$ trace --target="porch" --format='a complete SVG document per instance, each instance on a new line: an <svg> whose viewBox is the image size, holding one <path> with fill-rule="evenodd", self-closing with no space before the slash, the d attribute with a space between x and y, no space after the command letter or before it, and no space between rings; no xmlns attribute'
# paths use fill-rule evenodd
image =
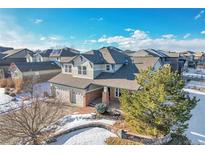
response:
<svg viewBox="0 0 205 154"><path fill-rule="evenodd" d="M102 91L101 90L101 95L96 98L95 98L88 103L88 106L95 107L96 104L103 103L107 104L109 108L120 109L120 105L119 98L120 93L118 88L104 87Z"/></svg>

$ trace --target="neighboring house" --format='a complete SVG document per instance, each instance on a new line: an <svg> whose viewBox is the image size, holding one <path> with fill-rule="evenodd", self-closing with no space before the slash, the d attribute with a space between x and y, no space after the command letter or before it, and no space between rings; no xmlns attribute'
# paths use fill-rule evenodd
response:
<svg viewBox="0 0 205 154"><path fill-rule="evenodd" d="M9 68L11 63L16 62L26 62L26 55L29 53L34 53L30 50L26 49L15 49L13 50L8 50L1 53L0 54L0 77L5 78L9 77L10 75Z"/></svg>
<svg viewBox="0 0 205 154"><path fill-rule="evenodd" d="M42 62L51 61L55 61L63 65L64 63L68 62L74 58L78 55L80 54L80 52L74 49L70 48L65 47L67 48L57 49L48 49L43 51L39 51L34 54L29 54L26 56L27 60L27 62Z"/></svg>
<svg viewBox="0 0 205 154"><path fill-rule="evenodd" d="M41 51L37 51L34 53L28 53L26 56L27 62L42 62L51 61L49 58L50 55L52 51L52 49L48 49L46 50Z"/></svg>
<svg viewBox="0 0 205 154"><path fill-rule="evenodd" d="M6 47L0 46L0 53L8 50L12 50L14 49L10 47Z"/></svg>
<svg viewBox="0 0 205 154"><path fill-rule="evenodd" d="M62 72L53 78L49 80L52 86L53 94L58 98L75 106L84 107L88 105L92 105L97 100L104 103L112 105L117 102L119 106L118 97L119 99L121 89L126 89L132 91L138 90L139 86L136 81L136 77L140 70L146 69L149 67L156 69L161 66L158 58L150 57L132 60L130 57L123 53L123 51L117 48L113 47L104 47L98 50L93 50L77 56L66 63L64 63L62 68Z"/></svg>
<svg viewBox="0 0 205 154"><path fill-rule="evenodd" d="M182 67L183 69L183 64L184 63L180 62L179 57L179 53L173 52L169 52L161 50L148 49L144 49L142 50L134 51L126 50L125 53L130 57L158 57L162 65L166 65L169 64L172 68L173 71L177 71L181 72Z"/></svg>
<svg viewBox="0 0 205 154"><path fill-rule="evenodd" d="M19 79L17 80L32 79L34 78L37 79L37 82L46 82L50 79L55 76L62 71L61 70L61 69L57 63L49 61L51 62L40 62L42 63L36 62L29 62L31 63L24 62L20 62L12 63L10 66L10 70L12 79L14 80Z"/></svg>
<svg viewBox="0 0 205 154"><path fill-rule="evenodd" d="M189 51L184 51L186 52L181 52L180 55L180 57L184 59L186 61L185 68L205 68L205 53L196 51L197 52Z"/></svg>
<svg viewBox="0 0 205 154"><path fill-rule="evenodd" d="M70 48L66 47L65 48L59 49L52 49L52 53L51 51L49 58L51 61L56 61L60 63L62 63L66 62L70 60L70 58L74 58L75 56L80 54L80 51Z"/></svg>

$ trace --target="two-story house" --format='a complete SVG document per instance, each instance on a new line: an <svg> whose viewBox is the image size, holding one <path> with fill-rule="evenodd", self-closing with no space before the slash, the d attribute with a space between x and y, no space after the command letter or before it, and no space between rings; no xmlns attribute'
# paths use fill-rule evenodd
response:
<svg viewBox="0 0 205 154"><path fill-rule="evenodd" d="M179 59L180 56L179 53L174 52L170 52L161 50L149 49L141 49L143 50L134 51L126 50L125 52L128 56L133 57L158 57L160 59L161 65L169 65L171 66L173 71L176 71L181 72L181 68L182 69L184 63L181 63Z"/></svg>
<svg viewBox="0 0 205 154"><path fill-rule="evenodd" d="M53 50L54 49L49 49L41 51L39 50L34 53L28 53L26 56L27 62L44 62L51 61L49 57L51 53Z"/></svg>
<svg viewBox="0 0 205 154"><path fill-rule="evenodd" d="M63 64L62 72L50 80L48 81L52 84L53 95L64 101L76 106L84 107L91 104L97 99L101 102L108 104L111 104L118 101L120 94L121 89L134 90L138 90L139 86L136 81L136 76L140 70L145 69L149 67L159 67L161 66L158 58L151 57L138 59L137 61L133 60L128 56L121 50L117 48L113 47L104 47L98 50L93 50L79 55Z"/></svg>
<svg viewBox="0 0 205 154"><path fill-rule="evenodd" d="M11 63L16 62L26 62L26 56L29 52L31 54L34 52L30 50L25 48L26 49L15 49L9 50L2 52L1 51L0 58L0 77L2 78L6 78L10 76L9 69Z"/></svg>

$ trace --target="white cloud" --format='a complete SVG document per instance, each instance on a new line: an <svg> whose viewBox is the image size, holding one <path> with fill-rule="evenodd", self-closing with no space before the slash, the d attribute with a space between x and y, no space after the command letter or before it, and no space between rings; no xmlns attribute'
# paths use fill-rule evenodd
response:
<svg viewBox="0 0 205 154"><path fill-rule="evenodd" d="M46 40L46 37L41 37L40 40L42 41Z"/></svg>
<svg viewBox="0 0 205 154"><path fill-rule="evenodd" d="M202 17L203 13L204 15L204 10L202 10L193 18L196 20L197 20Z"/></svg>
<svg viewBox="0 0 205 154"><path fill-rule="evenodd" d="M34 18L33 23L38 24L42 23L43 21L43 19L37 18L39 19L35 19Z"/></svg>
<svg viewBox="0 0 205 154"><path fill-rule="evenodd" d="M164 38L167 39L174 39L175 37L175 35L173 34L166 34L161 36Z"/></svg>
<svg viewBox="0 0 205 154"><path fill-rule="evenodd" d="M136 50L150 48L165 50L183 51L186 50L199 50L204 51L205 49L205 39L199 39L197 38L193 39L185 40L169 39L174 37L173 35L158 38L151 38L148 34L147 32L139 30L135 30L135 32L128 37L123 36L119 35L120 36L114 36L108 37L104 36L98 39L98 42L112 44L112 43L116 43L117 44L119 48L125 49Z"/></svg>
<svg viewBox="0 0 205 154"><path fill-rule="evenodd" d="M125 31L130 32L134 32L135 30L131 28L126 28Z"/></svg>
<svg viewBox="0 0 205 154"><path fill-rule="evenodd" d="M90 20L95 21L103 21L105 19L102 17L93 17L91 18L90 19Z"/></svg>
<svg viewBox="0 0 205 154"><path fill-rule="evenodd" d="M83 44L96 43L97 43L97 40L91 39L93 40L85 40Z"/></svg>
<svg viewBox="0 0 205 154"><path fill-rule="evenodd" d="M205 34L205 30L200 32L201 34Z"/></svg>
<svg viewBox="0 0 205 154"><path fill-rule="evenodd" d="M25 31L24 28L17 24L16 19L12 16L10 16L6 14L0 14L0 45L3 46L10 46L16 48L22 48L39 49L43 49L48 48L52 46L61 45L65 45L66 43L63 39L62 37L54 35L47 36L43 36L40 34L29 32Z"/></svg>
<svg viewBox="0 0 205 154"><path fill-rule="evenodd" d="M188 33L184 35L183 38L186 39L190 37L191 35L192 34Z"/></svg>

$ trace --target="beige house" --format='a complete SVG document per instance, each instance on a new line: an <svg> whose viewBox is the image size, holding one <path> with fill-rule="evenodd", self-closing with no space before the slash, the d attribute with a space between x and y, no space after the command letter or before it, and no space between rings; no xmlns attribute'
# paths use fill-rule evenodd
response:
<svg viewBox="0 0 205 154"><path fill-rule="evenodd" d="M11 63L20 62L26 62L26 56L28 53L31 54L34 52L30 50L29 50L25 48L26 49L13 49L7 50L5 51L0 53L0 78L5 78L10 77L10 75L9 68Z"/></svg>
<svg viewBox="0 0 205 154"><path fill-rule="evenodd" d="M104 47L98 50L93 50L77 56L69 61L63 63L62 68L62 73L61 73L49 80L52 86L53 94L58 98L75 106L84 107L90 105L95 105L95 103L102 102L110 105L118 103L119 105L118 98L119 98L121 89L125 89L133 91L138 90L139 86L135 79L140 70L148 69L146 68L151 67L155 70L162 66L161 65L158 57L142 57L135 61L125 54L120 49L113 47Z"/></svg>
<svg viewBox="0 0 205 154"><path fill-rule="evenodd" d="M16 63L12 63L10 66L10 70L12 79L18 79L20 80L34 78L38 79L38 82L47 82L48 80L56 75L61 72L61 69L59 65L54 62L40 62L42 63L34 62L29 62L31 63L23 62L18 62Z"/></svg>

